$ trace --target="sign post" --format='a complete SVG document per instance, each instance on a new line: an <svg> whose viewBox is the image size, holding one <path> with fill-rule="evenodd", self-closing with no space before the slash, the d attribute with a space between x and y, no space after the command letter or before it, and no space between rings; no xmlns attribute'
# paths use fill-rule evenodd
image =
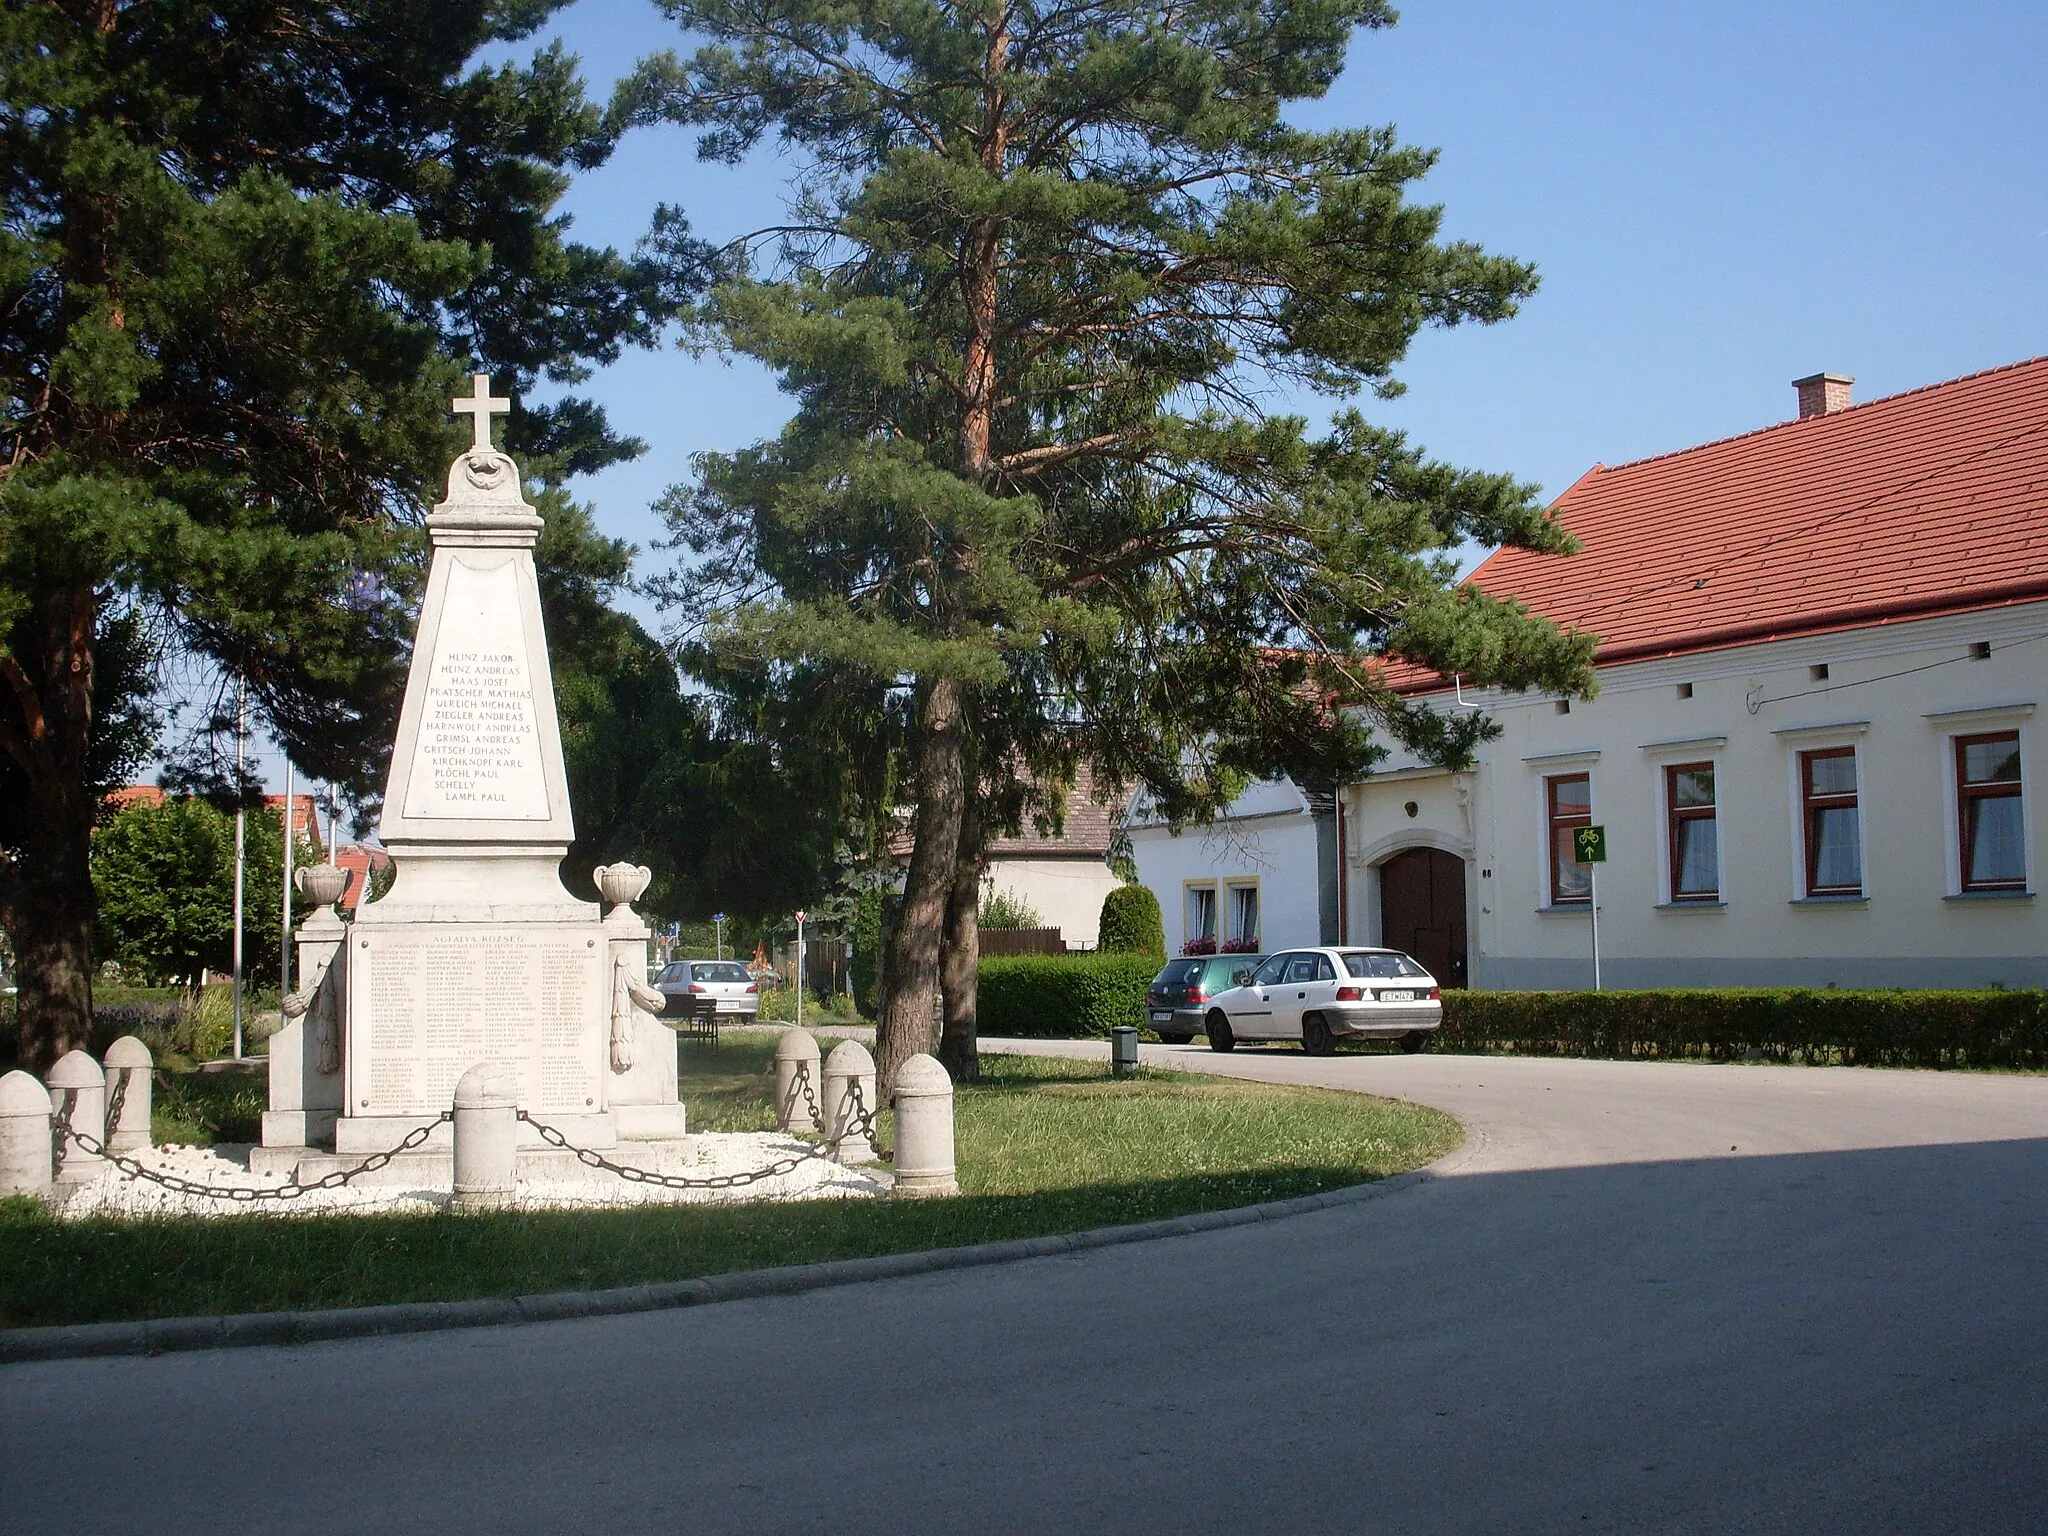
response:
<svg viewBox="0 0 2048 1536"><path fill-rule="evenodd" d="M1597 866L1608 858L1604 825L1589 825L1574 830L1574 862L1588 867L1593 975L1593 987L1596 992L1602 989L1598 929Z"/></svg>
<svg viewBox="0 0 2048 1536"><path fill-rule="evenodd" d="M797 1028L802 1028L802 1005L805 965L805 949L804 928L806 913L800 910L795 913L796 929L795 964L795 1024Z"/></svg>

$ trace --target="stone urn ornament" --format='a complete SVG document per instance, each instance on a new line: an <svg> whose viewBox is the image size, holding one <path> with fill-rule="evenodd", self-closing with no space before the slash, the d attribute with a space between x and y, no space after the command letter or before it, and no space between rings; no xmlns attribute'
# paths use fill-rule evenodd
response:
<svg viewBox="0 0 2048 1536"><path fill-rule="evenodd" d="M603 900L610 905L629 904L640 896L651 882L651 871L649 867L622 862L598 867L593 872L593 880Z"/></svg>
<svg viewBox="0 0 2048 1536"><path fill-rule="evenodd" d="M298 867L294 875L294 882L299 892L316 909L330 907L343 897L353 877L353 871L331 864L315 864Z"/></svg>

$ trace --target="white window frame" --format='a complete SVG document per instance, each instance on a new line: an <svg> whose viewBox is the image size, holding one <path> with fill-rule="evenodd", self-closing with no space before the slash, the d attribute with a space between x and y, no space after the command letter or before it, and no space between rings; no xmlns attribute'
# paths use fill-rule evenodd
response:
<svg viewBox="0 0 2048 1536"><path fill-rule="evenodd" d="M1589 824L1600 825L1599 748L1547 754L1522 759L1533 775L1532 797L1535 809L1533 841L1535 853L1536 911L1540 913L1585 914L1591 911L1591 901L1559 903L1552 901L1551 833L1549 780L1584 774L1588 787Z"/></svg>
<svg viewBox="0 0 2048 1536"><path fill-rule="evenodd" d="M1236 914L1235 905L1237 893L1248 890L1253 893L1255 924L1251 936L1255 953L1263 926L1264 908L1260 877L1252 876L1229 878L1222 881L1218 904L1218 944L1243 936L1229 932Z"/></svg>
<svg viewBox="0 0 2048 1536"><path fill-rule="evenodd" d="M1211 911L1217 929L1208 935L1220 943L1223 912L1219 883L1215 878L1183 880L1182 918L1182 946L1202 936L1191 930L1190 923L1194 894L1198 891L1205 891L1209 894Z"/></svg>
<svg viewBox="0 0 2048 1536"><path fill-rule="evenodd" d="M2031 703L1980 709L1941 712L1925 716L1936 729L1941 768L1945 862L1945 896L1966 901L2025 900L2037 890L2037 871L2033 849L2035 821L2032 801L2034 792L2028 719L2036 707ZM1961 801L1957 764L1957 741L1962 738L1997 734L2009 731L2017 733L2021 760L2021 821L2025 882L2022 890L1964 891L1962 878Z"/></svg>
<svg viewBox="0 0 2048 1536"><path fill-rule="evenodd" d="M1726 771L1723 759L1727 740L1725 735L1644 744L1641 749L1655 775L1654 814L1651 840L1657 851L1657 910L1717 910L1728 906L1729 872L1725 857ZM1716 899L1676 899L1670 849L1671 837L1670 766L1705 762L1713 769L1715 789L1715 853L1719 887Z"/></svg>
<svg viewBox="0 0 2048 1536"><path fill-rule="evenodd" d="M1869 721L1853 721L1830 725L1784 729L1773 733L1785 748L1793 901L1821 904L1853 904L1869 902L1872 892L1868 810L1870 787L1868 779L1869 756L1863 749ZM1856 768L1857 800L1856 807L1860 882L1857 894L1824 892L1816 896L1808 890L1808 853L1802 761L1804 754L1844 749L1851 749Z"/></svg>

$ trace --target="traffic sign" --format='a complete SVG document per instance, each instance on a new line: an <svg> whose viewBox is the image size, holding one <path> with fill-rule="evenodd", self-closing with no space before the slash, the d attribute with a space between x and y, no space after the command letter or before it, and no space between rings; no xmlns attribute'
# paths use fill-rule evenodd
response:
<svg viewBox="0 0 2048 1536"><path fill-rule="evenodd" d="M1594 864L1607 861L1607 850L1605 828L1601 825L1589 825L1575 829L1573 836L1574 861L1579 864Z"/></svg>

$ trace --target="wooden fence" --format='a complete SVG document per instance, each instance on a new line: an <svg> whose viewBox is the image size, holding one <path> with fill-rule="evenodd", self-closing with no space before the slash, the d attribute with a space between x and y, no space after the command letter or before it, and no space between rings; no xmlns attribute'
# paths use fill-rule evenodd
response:
<svg viewBox="0 0 2048 1536"><path fill-rule="evenodd" d="M1060 928L1021 928L1009 929L981 928L979 934L979 953L985 956L1037 954L1061 955L1068 951Z"/></svg>

